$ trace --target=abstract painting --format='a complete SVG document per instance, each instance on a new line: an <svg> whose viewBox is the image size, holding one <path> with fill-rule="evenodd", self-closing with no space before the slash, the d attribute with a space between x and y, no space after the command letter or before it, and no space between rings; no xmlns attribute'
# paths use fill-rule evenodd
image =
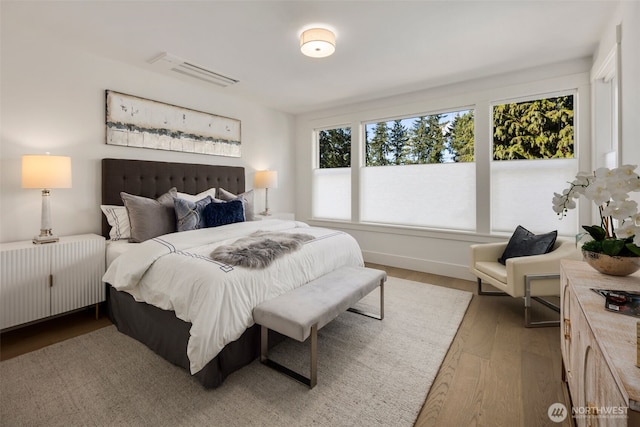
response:
<svg viewBox="0 0 640 427"><path fill-rule="evenodd" d="M232 157L241 157L241 121L134 96L106 90L106 143L112 145L146 148Z"/></svg>

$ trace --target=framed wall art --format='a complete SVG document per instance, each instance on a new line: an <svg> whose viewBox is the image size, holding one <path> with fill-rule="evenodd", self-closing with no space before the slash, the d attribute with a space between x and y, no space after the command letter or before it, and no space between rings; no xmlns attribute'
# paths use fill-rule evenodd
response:
<svg viewBox="0 0 640 427"><path fill-rule="evenodd" d="M241 124L240 120L220 116L108 90L106 94L106 144L134 147L233 157L241 157Z"/></svg>

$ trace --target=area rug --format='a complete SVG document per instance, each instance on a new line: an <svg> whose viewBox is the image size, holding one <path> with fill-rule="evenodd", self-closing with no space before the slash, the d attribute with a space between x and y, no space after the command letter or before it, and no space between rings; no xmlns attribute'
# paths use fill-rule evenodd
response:
<svg viewBox="0 0 640 427"><path fill-rule="evenodd" d="M0 363L0 423L4 426L331 426L359 425L409 426L414 423L434 379L462 320L472 297L471 293L390 277L385 287L385 319L381 321L346 312L320 330L318 336L318 385L311 389L255 361L228 377L218 389L206 390L183 369L173 366L136 341L118 332L114 325ZM308 345L287 339L276 346L270 354L273 359L307 373ZM376 310L380 293L376 290L361 303L365 309Z"/></svg>

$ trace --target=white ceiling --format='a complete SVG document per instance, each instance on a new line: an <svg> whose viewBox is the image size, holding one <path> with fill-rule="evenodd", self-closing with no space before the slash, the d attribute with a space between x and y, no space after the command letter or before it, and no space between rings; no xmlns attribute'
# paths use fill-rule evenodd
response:
<svg viewBox="0 0 640 427"><path fill-rule="evenodd" d="M60 38L63 42L111 59L150 69L148 61L165 51L239 80L238 84L225 88L206 86L210 90L242 96L286 112L298 113L542 65L591 56L607 22L617 7L617 1L512 0L508 1L221 1L78 1L10 2L2 0L2 17L29 27L42 36ZM299 51L299 32L309 24L325 24L336 30L337 50L333 56L321 59L306 58Z"/></svg>

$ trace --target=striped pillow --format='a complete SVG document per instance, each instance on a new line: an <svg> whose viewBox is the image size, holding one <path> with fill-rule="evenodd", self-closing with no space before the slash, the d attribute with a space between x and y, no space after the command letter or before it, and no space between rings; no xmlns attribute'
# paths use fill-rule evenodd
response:
<svg viewBox="0 0 640 427"><path fill-rule="evenodd" d="M111 227L109 234L110 240L127 240L131 238L130 229L130 223L126 208L124 206L110 205L101 205L101 209Z"/></svg>

